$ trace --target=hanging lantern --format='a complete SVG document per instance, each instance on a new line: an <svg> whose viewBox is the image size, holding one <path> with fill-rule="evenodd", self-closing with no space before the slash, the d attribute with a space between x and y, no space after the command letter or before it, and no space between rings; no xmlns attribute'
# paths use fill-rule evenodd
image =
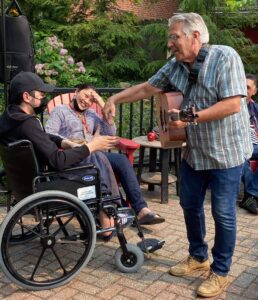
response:
<svg viewBox="0 0 258 300"><path fill-rule="evenodd" d="M26 17L22 12L16 0L13 0L9 6L4 12L0 18L0 24L1 28L0 35L0 82L5 82L3 81L9 82L15 75L21 71L28 71L35 72L34 65L34 52L33 38L30 25ZM6 70L6 77L3 75ZM5 49L4 49L4 40L5 42ZM3 18L4 20L4 27L3 24Z"/></svg>

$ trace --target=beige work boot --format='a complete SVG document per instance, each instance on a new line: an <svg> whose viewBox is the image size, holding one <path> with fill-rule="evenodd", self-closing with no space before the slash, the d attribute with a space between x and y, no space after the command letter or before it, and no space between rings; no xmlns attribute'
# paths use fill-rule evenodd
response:
<svg viewBox="0 0 258 300"><path fill-rule="evenodd" d="M211 271L207 279L198 287L197 292L198 295L204 297L213 297L218 295L222 293L224 289L228 284L229 283L228 276L222 276L218 275Z"/></svg>
<svg viewBox="0 0 258 300"><path fill-rule="evenodd" d="M202 262L200 262L194 259L193 257L189 256L187 258L180 262L176 265L170 268L169 272L171 275L178 276L183 276L188 275L196 271L203 270L209 270L210 266L209 260L207 259L206 261Z"/></svg>

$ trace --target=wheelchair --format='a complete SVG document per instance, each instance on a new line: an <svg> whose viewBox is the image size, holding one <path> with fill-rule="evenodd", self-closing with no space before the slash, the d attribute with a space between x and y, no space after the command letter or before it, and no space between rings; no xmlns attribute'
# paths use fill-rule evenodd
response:
<svg viewBox="0 0 258 300"><path fill-rule="evenodd" d="M69 169L59 172L40 171L38 162L31 142L27 140L21 140L5 146L0 144L0 153L7 179L8 197L7 214L1 225L0 232L0 265L5 275L14 283L24 288L32 290L41 290L53 288L66 284L74 278L87 264L90 260L96 244L96 235L111 231L116 233L120 246L115 253L115 264L120 271L127 273L137 272L144 263L144 252L153 252L163 246L164 241L157 241L154 245L152 239L145 239L142 230L138 224L134 211L128 207L120 207L117 203L121 197L101 193L100 175L98 169L92 164ZM137 233L142 242L137 245L127 243L123 230L134 223L136 225ZM100 210L104 210L108 216L113 217L115 226L103 229L98 223L98 217Z"/></svg>

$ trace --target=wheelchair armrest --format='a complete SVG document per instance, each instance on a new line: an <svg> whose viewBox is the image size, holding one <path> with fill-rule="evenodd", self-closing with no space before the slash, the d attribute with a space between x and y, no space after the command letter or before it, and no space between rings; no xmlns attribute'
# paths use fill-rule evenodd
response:
<svg viewBox="0 0 258 300"><path fill-rule="evenodd" d="M121 150L121 152L126 154L128 158L131 163L132 165L134 161L134 159L133 154L135 150L140 148L140 145L137 143L129 139L125 138L119 138L119 142L116 146L117 149Z"/></svg>
<svg viewBox="0 0 258 300"><path fill-rule="evenodd" d="M8 143L8 147L13 147L23 145L32 145L32 144L29 140L25 140L25 139L23 140L19 140L12 142Z"/></svg>
<svg viewBox="0 0 258 300"><path fill-rule="evenodd" d="M72 171L75 171L87 169L91 169L93 168L97 170L98 172L98 170L94 164L89 164L91 163L87 164L86 164L82 166L79 166L71 168L66 169L59 171L40 172L40 175L43 176L48 176L61 174L66 173L68 173Z"/></svg>

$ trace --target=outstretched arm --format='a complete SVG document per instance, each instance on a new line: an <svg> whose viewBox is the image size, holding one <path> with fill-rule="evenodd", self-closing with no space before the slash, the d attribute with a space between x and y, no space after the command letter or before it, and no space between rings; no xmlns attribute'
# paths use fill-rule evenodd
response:
<svg viewBox="0 0 258 300"><path fill-rule="evenodd" d="M154 94L155 94L161 91L161 90L152 86L147 82L145 82L131 87L117 94L110 97L105 104L104 108L103 109L103 114L106 119L109 120L110 118L115 116L115 106L120 103L130 103L143 99L148 98Z"/></svg>

